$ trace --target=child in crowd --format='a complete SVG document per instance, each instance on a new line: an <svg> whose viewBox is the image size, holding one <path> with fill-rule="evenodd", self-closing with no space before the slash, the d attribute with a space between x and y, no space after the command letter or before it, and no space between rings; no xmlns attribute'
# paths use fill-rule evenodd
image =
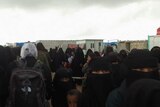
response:
<svg viewBox="0 0 160 107"><path fill-rule="evenodd" d="M80 98L81 94L77 89L73 89L71 90L67 93L67 97L68 107L78 107L78 102Z"/></svg>

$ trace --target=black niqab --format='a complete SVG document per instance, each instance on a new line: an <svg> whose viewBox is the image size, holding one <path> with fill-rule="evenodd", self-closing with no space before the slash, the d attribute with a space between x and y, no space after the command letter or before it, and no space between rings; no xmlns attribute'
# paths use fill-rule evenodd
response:
<svg viewBox="0 0 160 107"><path fill-rule="evenodd" d="M157 69L156 71L148 72L144 72L132 70L130 71L129 71L126 79L126 83L127 87L129 86L134 82L140 79L157 79L158 81L159 77Z"/></svg>
<svg viewBox="0 0 160 107"><path fill-rule="evenodd" d="M110 65L109 61L105 60L105 58L98 58L92 62L90 66L92 71L88 74L86 82L86 87L82 94L81 104L80 107L105 107L105 102L108 96L109 92L113 89L111 76L110 69ZM105 71L109 73L98 74L94 73L93 73L94 70L94 72Z"/></svg>
<svg viewBox="0 0 160 107"><path fill-rule="evenodd" d="M75 88L75 86L72 78L69 72L64 69L60 69L56 72L55 77L53 80L53 84L54 90L52 97L53 95L52 99L52 103L54 107L67 107L67 98L66 100L67 93L68 91ZM69 78L69 81L65 82L64 82L60 80L64 78Z"/></svg>
<svg viewBox="0 0 160 107"><path fill-rule="evenodd" d="M105 107L105 102L109 93L112 89L111 75L109 74L103 74L99 75L95 74L90 74L87 79L86 81L87 85L85 86L87 86L83 93L82 92L82 97L80 107Z"/></svg>

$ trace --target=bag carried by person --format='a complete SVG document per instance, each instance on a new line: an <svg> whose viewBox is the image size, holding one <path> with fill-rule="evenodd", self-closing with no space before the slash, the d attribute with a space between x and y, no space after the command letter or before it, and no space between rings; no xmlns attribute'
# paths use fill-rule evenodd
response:
<svg viewBox="0 0 160 107"><path fill-rule="evenodd" d="M33 67L26 67L26 64L24 62L20 61L18 61L18 68L13 71L10 80L10 85L9 90L10 90L8 103L6 107L46 107L46 103L45 96L46 92L44 79L43 76L40 65L39 61L37 61Z"/></svg>

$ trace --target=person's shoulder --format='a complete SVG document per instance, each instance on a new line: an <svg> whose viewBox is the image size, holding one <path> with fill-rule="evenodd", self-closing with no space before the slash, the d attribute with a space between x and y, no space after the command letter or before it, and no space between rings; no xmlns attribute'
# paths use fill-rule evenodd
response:
<svg viewBox="0 0 160 107"><path fill-rule="evenodd" d="M106 107L120 107L120 106L122 102L123 97L120 91L120 87L118 88L117 88L110 92L106 101Z"/></svg>

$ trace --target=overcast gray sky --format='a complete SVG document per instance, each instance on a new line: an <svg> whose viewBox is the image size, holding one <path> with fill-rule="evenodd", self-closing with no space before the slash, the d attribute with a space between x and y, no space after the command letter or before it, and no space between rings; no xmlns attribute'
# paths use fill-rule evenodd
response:
<svg viewBox="0 0 160 107"><path fill-rule="evenodd" d="M108 40L112 40L116 39L121 40L142 40L147 39L147 35L156 35L156 30L160 25L160 0L0 0L0 44L4 44L7 42L21 42L26 41L47 40L70 39L93 39L95 38Z"/></svg>

